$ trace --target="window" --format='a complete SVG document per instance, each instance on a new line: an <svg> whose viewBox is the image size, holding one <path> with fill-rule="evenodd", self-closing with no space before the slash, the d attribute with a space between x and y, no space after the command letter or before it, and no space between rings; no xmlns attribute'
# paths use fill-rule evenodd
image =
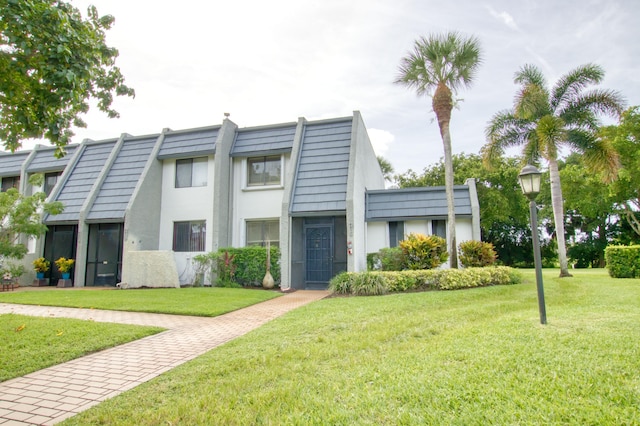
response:
<svg viewBox="0 0 640 426"><path fill-rule="evenodd" d="M19 189L20 183L20 177L18 176L13 176L11 177L2 177L1 188L2 192L6 192L8 189L13 188Z"/></svg>
<svg viewBox="0 0 640 426"><path fill-rule="evenodd" d="M435 235L444 238L446 241L446 221L444 220L432 220L432 235Z"/></svg>
<svg viewBox="0 0 640 426"><path fill-rule="evenodd" d="M62 173L63 172L54 172L50 173L46 173L45 176L44 182L44 186L43 190L47 196L49 195L56 184L58 180Z"/></svg>
<svg viewBox="0 0 640 426"><path fill-rule="evenodd" d="M176 161L175 188L196 187L207 186L207 179L208 157L198 157L200 158L182 159Z"/></svg>
<svg viewBox="0 0 640 426"><path fill-rule="evenodd" d="M255 245L265 246L268 240L272 246L279 246L279 220L270 220L268 221L246 221L246 246Z"/></svg>
<svg viewBox="0 0 640 426"><path fill-rule="evenodd" d="M389 239L390 247L397 247L400 241L404 240L404 222L400 221L401 222L389 222Z"/></svg>
<svg viewBox="0 0 640 426"><path fill-rule="evenodd" d="M280 185L281 181L281 160L280 156L272 156L268 157L263 157L249 158L247 162L248 175L247 176L247 186L254 186Z"/></svg>
<svg viewBox="0 0 640 426"><path fill-rule="evenodd" d="M177 252L192 252L205 251L205 247L206 225L205 221L187 221L183 222L174 222L173 246L173 250Z"/></svg>

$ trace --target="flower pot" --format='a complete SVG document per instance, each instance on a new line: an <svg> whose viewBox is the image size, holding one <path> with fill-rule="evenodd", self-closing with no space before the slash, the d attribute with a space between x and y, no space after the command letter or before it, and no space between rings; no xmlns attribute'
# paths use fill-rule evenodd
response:
<svg viewBox="0 0 640 426"><path fill-rule="evenodd" d="M37 272L36 274L36 278L39 279L44 279L44 277L45 273L43 272Z"/></svg>
<svg viewBox="0 0 640 426"><path fill-rule="evenodd" d="M67 280L70 278L70 272L63 272L62 275L62 279Z"/></svg>

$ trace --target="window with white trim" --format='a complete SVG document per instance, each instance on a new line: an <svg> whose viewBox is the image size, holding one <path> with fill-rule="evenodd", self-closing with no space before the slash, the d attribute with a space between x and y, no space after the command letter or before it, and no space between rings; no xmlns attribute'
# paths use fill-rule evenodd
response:
<svg viewBox="0 0 640 426"><path fill-rule="evenodd" d="M432 220L431 225L432 223L432 235L435 235L444 238L446 241L447 234L446 229L447 225L445 220Z"/></svg>
<svg viewBox="0 0 640 426"><path fill-rule="evenodd" d="M58 180L62 173L63 172L52 172L50 173L46 173L44 176L44 182L43 191L47 196L50 195L50 194L52 190L55 186Z"/></svg>
<svg viewBox="0 0 640 426"><path fill-rule="evenodd" d="M176 161L175 188L196 187L207 186L207 179L208 157L197 157L199 158L180 159Z"/></svg>
<svg viewBox="0 0 640 426"><path fill-rule="evenodd" d="M388 223L389 233L389 246L392 248L397 247L400 241L404 240L404 221L393 221Z"/></svg>
<svg viewBox="0 0 640 426"><path fill-rule="evenodd" d="M264 220L262 221L246 221L246 246L254 245L265 246L268 240L272 246L279 246L279 220Z"/></svg>
<svg viewBox="0 0 640 426"><path fill-rule="evenodd" d="M1 191L5 193L8 189L13 188L19 189L20 185L20 176L8 176L6 177L2 177L1 180Z"/></svg>
<svg viewBox="0 0 640 426"><path fill-rule="evenodd" d="M281 156L265 156L263 157L255 157L247 159L247 186L254 187L258 186L279 185L281 184Z"/></svg>
<svg viewBox="0 0 640 426"><path fill-rule="evenodd" d="M185 221L183 222L174 222L173 245L173 251L180 252L200 252L205 251L206 227L206 221Z"/></svg>

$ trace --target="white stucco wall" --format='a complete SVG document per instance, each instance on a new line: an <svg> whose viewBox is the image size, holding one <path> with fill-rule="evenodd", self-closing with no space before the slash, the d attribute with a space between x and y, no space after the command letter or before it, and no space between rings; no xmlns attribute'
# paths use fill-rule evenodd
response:
<svg viewBox="0 0 640 426"><path fill-rule="evenodd" d="M367 133L365 125L359 112L354 111L353 125L349 169L349 178L347 186L347 240L352 244L353 250L347 260L348 270L356 272L366 270L367 240L367 229L365 219L365 196L366 190L384 189L385 183L379 164Z"/></svg>
<svg viewBox="0 0 640 426"><path fill-rule="evenodd" d="M388 222L369 222L366 224L367 228L367 253L373 253L378 252L381 248L389 247L388 228Z"/></svg>
<svg viewBox="0 0 640 426"><path fill-rule="evenodd" d="M415 220L413 221L405 221L404 226L404 231L405 235L413 233L417 233L427 235L431 235L432 233L431 220Z"/></svg>
<svg viewBox="0 0 640 426"><path fill-rule="evenodd" d="M214 210L213 199L214 177L214 165L213 156L209 156L207 175L207 185L201 187L175 188L175 172L176 162L174 158L163 161L163 176L160 229L159 238L159 250L169 251L173 250L173 232L174 222L183 221L199 221L204 220L206 224L206 235L205 252L212 251L212 234L211 229ZM194 274L193 267L191 263L193 256L203 252L175 252L174 256L179 280L181 285L193 283Z"/></svg>
<svg viewBox="0 0 640 426"><path fill-rule="evenodd" d="M232 197L233 212L232 219L232 245L235 247L241 247L245 246L246 238L246 226L245 224L247 220L280 220L284 190L284 178L290 165L290 155L284 155L283 160L281 184L262 187L247 187L246 183L247 169L247 163L246 158L234 158L232 169L233 176L232 180L233 184Z"/></svg>

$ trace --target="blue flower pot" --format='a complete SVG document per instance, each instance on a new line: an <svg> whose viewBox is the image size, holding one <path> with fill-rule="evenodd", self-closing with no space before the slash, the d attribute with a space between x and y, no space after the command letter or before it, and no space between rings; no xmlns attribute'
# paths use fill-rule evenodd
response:
<svg viewBox="0 0 640 426"><path fill-rule="evenodd" d="M70 278L70 273L68 272L64 272L66 273L62 273L62 279L67 280Z"/></svg>
<svg viewBox="0 0 640 426"><path fill-rule="evenodd" d="M39 279L44 279L44 274L46 273L42 272L37 272L36 274L36 278Z"/></svg>

